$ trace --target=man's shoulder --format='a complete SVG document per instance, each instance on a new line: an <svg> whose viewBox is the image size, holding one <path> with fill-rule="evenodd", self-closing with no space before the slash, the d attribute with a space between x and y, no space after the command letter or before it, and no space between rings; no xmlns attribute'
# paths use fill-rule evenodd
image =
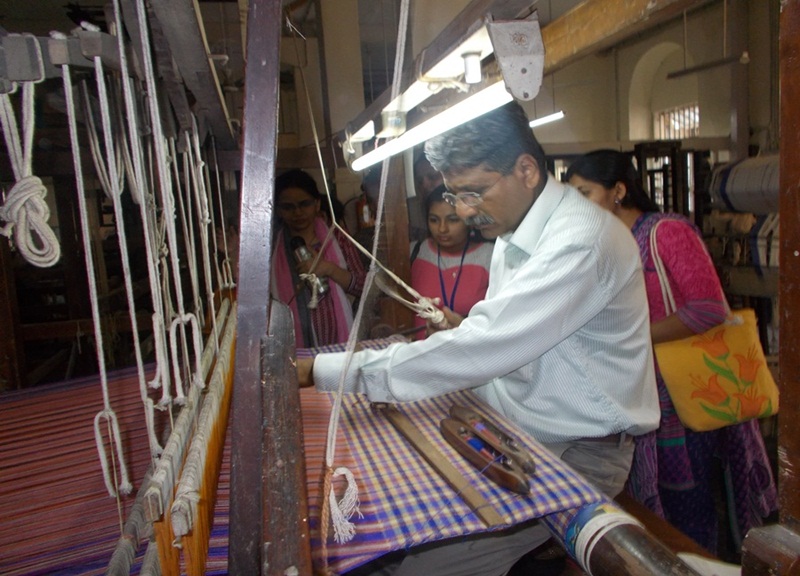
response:
<svg viewBox="0 0 800 576"><path fill-rule="evenodd" d="M570 186L562 184L563 188L562 200L554 210L551 218L553 223L557 223L557 230L573 235L576 241L582 240L595 241L604 228L608 226L610 219L616 219L613 215L585 197L579 192Z"/></svg>

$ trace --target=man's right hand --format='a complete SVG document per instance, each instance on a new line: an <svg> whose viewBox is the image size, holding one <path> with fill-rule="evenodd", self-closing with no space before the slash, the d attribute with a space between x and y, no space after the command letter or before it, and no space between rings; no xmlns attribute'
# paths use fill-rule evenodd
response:
<svg viewBox="0 0 800 576"><path fill-rule="evenodd" d="M299 387L310 387L314 385L313 376L313 370L314 358L298 358L296 361L296 366L297 378Z"/></svg>
<svg viewBox="0 0 800 576"><path fill-rule="evenodd" d="M426 334L429 335L439 331L450 329L458 327L463 320L462 316L454 312L450 309L446 307L442 307L441 310L444 315L444 320L437 324L428 321L426 325Z"/></svg>

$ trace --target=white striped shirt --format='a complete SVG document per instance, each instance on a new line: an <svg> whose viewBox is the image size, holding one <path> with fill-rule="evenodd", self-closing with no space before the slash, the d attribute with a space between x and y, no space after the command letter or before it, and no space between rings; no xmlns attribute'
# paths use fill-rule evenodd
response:
<svg viewBox="0 0 800 576"><path fill-rule="evenodd" d="M516 230L495 240L487 298L476 305L458 328L439 332L422 341L393 345L381 351L367 350L354 355L345 385L348 392L366 393L371 401L386 402L412 401L472 387L493 407L545 444L625 432L636 436L657 428L660 415L654 374L647 302L638 248L629 230L614 215L591 202L574 189L557 182L551 175L545 188ZM335 390L343 361L343 354L323 354L314 362L314 379L319 390Z"/></svg>

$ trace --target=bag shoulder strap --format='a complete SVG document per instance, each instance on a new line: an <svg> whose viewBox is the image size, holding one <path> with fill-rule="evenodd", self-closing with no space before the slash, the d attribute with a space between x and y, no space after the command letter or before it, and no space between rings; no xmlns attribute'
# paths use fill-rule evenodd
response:
<svg viewBox="0 0 800 576"><path fill-rule="evenodd" d="M650 253L658 276L666 314L668 315L673 314L676 310L675 302L665 267L657 249L656 232L658 227L663 221L662 219L651 227L649 234Z"/></svg>
<svg viewBox="0 0 800 576"><path fill-rule="evenodd" d="M675 314L677 308L665 266L658 252L656 236L656 231L659 225L667 219L662 219L655 223L649 231L649 244L651 256L659 279L666 315ZM729 316L731 312L730 307L723 293L723 300Z"/></svg>
<svg viewBox="0 0 800 576"><path fill-rule="evenodd" d="M423 239L419 239L415 244L412 250L410 257L410 263L413 264L419 252Z"/></svg>

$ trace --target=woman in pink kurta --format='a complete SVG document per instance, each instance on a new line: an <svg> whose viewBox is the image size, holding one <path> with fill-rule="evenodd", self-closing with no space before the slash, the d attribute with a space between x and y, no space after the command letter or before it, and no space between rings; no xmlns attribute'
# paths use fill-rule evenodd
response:
<svg viewBox="0 0 800 576"><path fill-rule="evenodd" d="M652 433L637 437L633 464L626 488L631 495L712 552L717 553L718 529L715 494L726 493L733 541L739 546L745 533L777 508L777 492L757 419L708 432L694 432L682 426L656 364L656 372L661 410L660 428ZM716 271L698 230L688 219L676 214L662 214L637 183L636 172L628 156L614 150L599 150L581 157L570 166L567 175L569 182L590 199L612 212L630 227L639 247L643 265L651 322L651 334L654 343L670 341L703 332L724 321L727 314L727 305ZM676 304L676 313L667 315L650 248L650 230L660 221L655 240L658 253L665 265ZM716 476L717 467L722 467L722 479Z"/></svg>
<svg viewBox="0 0 800 576"><path fill-rule="evenodd" d="M466 317L473 306L484 298L487 289L493 244L472 237L470 228L457 216L454 208L443 199L444 187L440 186L430 193L426 200L426 215L429 237L412 245L411 285L418 293L429 298L439 298L441 305L450 309L462 316ZM425 319L416 316L415 322L418 329L418 338L424 338Z"/></svg>

